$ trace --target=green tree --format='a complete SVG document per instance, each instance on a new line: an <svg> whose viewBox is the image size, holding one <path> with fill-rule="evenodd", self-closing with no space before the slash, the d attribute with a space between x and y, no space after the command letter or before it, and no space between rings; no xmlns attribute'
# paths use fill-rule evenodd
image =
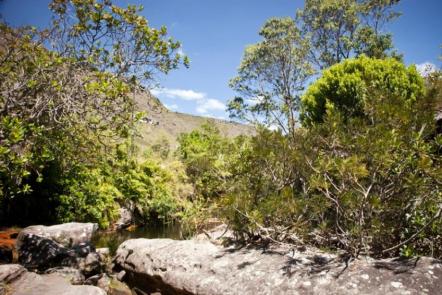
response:
<svg viewBox="0 0 442 295"><path fill-rule="evenodd" d="M424 91L423 82L413 66L407 68L395 59L380 60L362 56L355 59L349 59L326 70L323 76L311 85L306 95L310 95L308 124L297 129L293 141L279 132L262 129L246 149L242 150L229 167L232 176L228 183L229 190L224 193L221 199L223 206L222 215L236 232L238 238L255 239L300 243L345 250L354 257L362 253L377 256L413 255L418 254L441 256L439 237L442 231L441 138L435 131L433 106L440 96L437 81L429 81L430 91ZM319 97L325 100L324 110L315 120L316 103Z"/></svg>
<svg viewBox="0 0 442 295"><path fill-rule="evenodd" d="M323 71L322 76L308 88L302 99L302 105L301 116L303 123L308 125L317 122L322 122L324 117L327 112L339 112L346 118L354 116L364 116L371 121L375 120L375 110L369 108L373 106L369 101L381 98L386 99L393 97L398 97L402 99L402 103L412 104L424 94L424 85L422 77L419 75L414 66L406 67L400 62L393 58L385 59L374 59L363 56L353 59L349 59L328 69Z"/></svg>
<svg viewBox="0 0 442 295"><path fill-rule="evenodd" d="M240 95L229 102L229 110L232 117L255 123L262 123L267 126L277 126L286 133L293 134L295 129L296 121L296 113L299 107L300 94L308 77L312 74L312 70L306 58L308 53L308 42L302 36L293 19L289 18L275 18L267 21L260 32L263 40L256 44L249 46L245 51L244 56L238 71L238 76L230 80L230 86Z"/></svg>
<svg viewBox="0 0 442 295"><path fill-rule="evenodd" d="M384 25L400 15L392 9L400 1L394 0L307 0L303 9L297 11L297 20L307 41L311 44L309 57L310 61L320 69L324 69L342 61L355 55L365 54L370 57L382 58L386 57L393 47L391 35L383 32Z"/></svg>
<svg viewBox="0 0 442 295"><path fill-rule="evenodd" d="M51 199L56 207L60 202L59 196L74 196L76 191L72 187L84 188L85 199L96 198L97 203L90 199L87 204L97 204L96 211L100 202L92 187L103 182L96 171L103 163L115 157L117 147L135 133L136 123L141 114L136 113L133 92L140 91L138 83L151 81L158 72L166 73L182 64L188 65L188 59L176 53L181 45L168 37L165 27L158 30L149 26L146 19L138 14L141 9L131 6L125 9L114 5L108 0L55 0L49 5L54 13L53 25L46 30L39 31L34 28L10 28L4 24L0 24L0 116L0 176L1 200L4 210L2 217L14 215L12 203L21 201L19 197L29 195L25 203L29 206ZM106 218L110 220L113 215L109 213ZM101 198L106 202L113 198ZM54 174L47 171L59 171Z"/></svg>
<svg viewBox="0 0 442 295"><path fill-rule="evenodd" d="M150 82L158 72L167 73L171 70L177 68L182 61L186 67L189 63L188 58L177 52L181 44L167 36L167 30L164 26L159 29L150 27L147 20L139 14L143 10L143 6L130 5L126 8L118 7L109 0L54 0L49 7L54 14L51 32L49 39L53 49L65 57L71 57L80 62L85 63L91 67L102 72L106 71L113 73L118 77L125 77Z"/></svg>
<svg viewBox="0 0 442 295"><path fill-rule="evenodd" d="M219 197L226 189L226 182L230 174L227 169L228 159L228 148L229 144L228 140L222 137L219 130L212 124L208 123L202 125L200 129L195 130L191 132L180 135L178 141L180 145L177 151L185 166L189 181L193 184L196 196L206 199L213 199Z"/></svg>

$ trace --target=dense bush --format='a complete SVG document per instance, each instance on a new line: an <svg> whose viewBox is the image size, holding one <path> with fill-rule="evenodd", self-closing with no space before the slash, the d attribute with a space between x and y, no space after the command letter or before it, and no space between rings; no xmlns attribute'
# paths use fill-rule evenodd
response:
<svg viewBox="0 0 442 295"><path fill-rule="evenodd" d="M397 113L386 111L382 123L371 125L356 117L345 121L339 116L327 115L324 123L309 130L297 130L297 145L287 145L287 139L279 134L266 131L253 140L252 148L242 155L237 163L237 175L232 185L234 189L223 198L224 216L242 238L249 238L257 234L275 240L308 243L323 247L344 249L355 255L362 253L381 256L395 254L401 249L403 255L418 254L432 254L440 257L442 227L441 216L442 200L441 157L434 152L441 148L442 138L439 134L434 141L428 139L432 132L431 119L426 120L411 109ZM377 110L397 109L398 104L392 101L393 105L378 105Z"/></svg>
<svg viewBox="0 0 442 295"><path fill-rule="evenodd" d="M109 227L118 217L118 209L122 206L129 208L134 207L134 212L138 218L137 222L142 224L149 223L165 223L176 219L178 211L182 207L182 202L172 189L174 185L172 174L159 166L159 164L148 158L141 161L128 157L126 144L118 147L118 155L110 160L104 161L97 167L92 168L80 167L73 177L66 177L62 184L64 191L58 198L59 202L57 209L59 220L64 222L73 221L98 222L103 229Z"/></svg>
<svg viewBox="0 0 442 295"><path fill-rule="evenodd" d="M380 91L391 86L383 73L390 71L393 60L381 61L362 57L357 60L345 61L333 69L341 69L341 74L331 77L331 70L326 72L307 92L313 101L318 94L319 100L326 97L336 98L358 92L345 91L359 88L346 88L346 81L364 82L358 74L352 80L342 70L350 64L358 63L358 73L366 73L372 70L370 77L380 77L379 82L385 88L373 87L363 87L363 104L350 111L352 104L344 111L338 107L325 109L319 121L305 128L297 128L293 142L279 132L261 130L233 166L231 188L222 199L224 206L223 215L242 240L257 237L278 241L314 244L321 247L345 250L355 256L361 253L377 256L425 254L441 257L442 241L442 160L440 152L442 136L436 135L433 108L434 98L441 94L433 88L426 96L423 92L422 80L416 76L414 68L410 68L412 79L404 72L404 80L398 75L401 87L394 87L394 91ZM406 67L395 65L396 72Z"/></svg>
<svg viewBox="0 0 442 295"><path fill-rule="evenodd" d="M363 56L352 59L348 59L323 71L322 76L311 86L308 89L301 99L302 103L301 118L304 124L311 124L317 122L322 122L327 111L328 110L341 112L344 117L364 116L372 120L374 110L370 110L370 101L374 96L385 99L390 99L391 97L400 98L402 103L412 104L419 98L423 96L423 80L416 70L414 66L407 67L402 63L393 58L385 59L374 59Z"/></svg>
<svg viewBox="0 0 442 295"><path fill-rule="evenodd" d="M138 201L143 216L153 215L164 220L176 207L175 200L165 186L167 177L157 164L136 162L134 152L127 150L123 159L117 148L136 135L136 122L142 116L136 110L133 94L140 90L139 81L150 82L156 73L167 73L182 64L188 65L187 58L177 53L181 44L168 37L166 28L156 29L149 26L147 20L138 14L142 8L133 6L123 8L113 5L111 1L93 0L51 1L49 6L53 14L51 26L46 30L38 30L34 28L12 28L0 23L0 218L7 223L51 222L72 220L95 221L105 228L117 217L116 210L126 200ZM28 210L35 205L44 210Z"/></svg>
<svg viewBox="0 0 442 295"><path fill-rule="evenodd" d="M189 180L194 185L195 194L206 199L219 197L226 190L226 182L230 174L228 170L229 146L229 141L221 136L219 130L212 124L206 123L199 129L181 135L178 140L180 145L177 152L184 164Z"/></svg>
<svg viewBox="0 0 442 295"><path fill-rule="evenodd" d="M118 216L118 200L123 200L123 195L103 173L101 170L97 169L85 169L76 174L76 178L66 178L64 185L66 189L65 193L59 196L59 204L57 208L58 219L62 222L69 222L73 221L82 222L97 222L101 228L107 228Z"/></svg>

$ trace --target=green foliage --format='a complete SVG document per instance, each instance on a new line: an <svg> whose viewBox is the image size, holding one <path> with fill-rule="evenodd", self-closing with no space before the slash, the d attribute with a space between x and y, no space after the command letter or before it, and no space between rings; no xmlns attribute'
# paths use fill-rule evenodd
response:
<svg viewBox="0 0 442 295"><path fill-rule="evenodd" d="M306 40L302 38L301 32L292 18L273 18L266 22L260 32L263 40L246 48L237 76L230 81L230 85L239 95L229 102L229 110L232 117L255 123L261 123L267 126L277 126L287 133L293 133L295 126L295 113L299 108L299 97L304 84L313 71L307 59L309 49Z"/></svg>
<svg viewBox="0 0 442 295"><path fill-rule="evenodd" d="M59 205L57 209L58 219L62 222L76 221L81 222L97 222L101 228L108 228L111 224L118 216L118 205L117 201L123 199L123 195L103 173L100 169L85 169L76 174L76 178L68 178L64 185L67 189L66 193L59 196Z"/></svg>
<svg viewBox="0 0 442 295"><path fill-rule="evenodd" d="M231 168L230 190L221 197L222 215L234 230L240 239L260 238L278 241L313 244L320 247L344 249L354 256L362 253L375 256L414 255L430 255L441 257L442 242L439 238L442 232L442 180L441 135L435 135L433 105L440 94L436 87L424 94L421 78L417 76L414 67L406 68L393 59L381 60L362 58L345 61L323 73L328 80L320 79L306 93L310 94L318 89L325 89L323 96L336 104L322 114L321 120L304 128L297 128L292 141L281 133L263 129L238 156ZM362 87L361 104L348 104L347 108L336 103L352 97Z"/></svg>
<svg viewBox="0 0 442 295"><path fill-rule="evenodd" d="M324 239L321 243L331 243L335 239L340 245L334 245L348 250L356 256L360 251L370 254L387 255L398 252L395 246L411 237L406 246L416 249L416 254L429 253L433 243L440 243L436 237L441 234L440 212L442 198L440 182L441 158L437 153L437 141L428 140L432 131L432 111L426 109L427 104L425 100L412 104L401 103L402 98L396 99L392 97L387 100L381 99L371 101L371 106L375 112L374 124L359 118L352 118L345 120L339 115L327 115L326 120L320 127L313 128L310 135L312 139L318 139L321 144L317 157L306 159L311 166L312 173L308 181L309 193L307 197L306 219L313 220L311 230L319 226L319 234ZM313 210L309 210L310 205L317 199L322 200L322 206Z"/></svg>
<svg viewBox="0 0 442 295"><path fill-rule="evenodd" d="M384 58L390 55L397 55L390 50L393 48L391 35L387 34L382 31L384 25L400 15L392 9L400 1L394 0L306 0L303 8L297 12L297 20L302 30L307 42L311 44L310 61L322 70L353 56L362 54L376 58Z"/></svg>
<svg viewBox="0 0 442 295"><path fill-rule="evenodd" d="M125 197L124 202L132 202L136 205L138 212L141 216L143 223L156 222L160 221L165 222L173 220L179 208L179 202L177 198L170 189L173 185L172 181L172 177L169 172L163 169L156 163L151 160L147 160L139 164L133 160L126 163L120 167L116 174L114 168L109 172L115 180L115 184Z"/></svg>
<svg viewBox="0 0 442 295"><path fill-rule="evenodd" d="M157 141L159 142L154 143L151 148L154 153L160 156L161 159L164 160L168 159L171 154L171 149L170 142L164 137L161 138Z"/></svg>
<svg viewBox="0 0 442 295"><path fill-rule="evenodd" d="M82 220L96 221L104 228L116 218L116 209L128 199L139 203L141 215L164 220L173 214L177 207L175 196L165 188L169 178L157 164L147 163L140 164L133 160L132 148L122 152L117 149L136 134L136 121L141 117L136 113L133 93L140 90L137 83L151 81L158 72L167 73L182 64L188 66L188 59L177 53L180 44L168 37L166 28L156 29L149 26L146 19L138 14L142 8L131 6L122 9L109 1L71 0L54 0L49 6L54 14L52 26L47 30L39 31L34 28L10 28L4 24L0 24L0 143L0 193L1 217L13 222L18 206L25 196L29 202L49 203L46 214L50 216L56 211L59 220ZM25 216L26 220L32 222L31 216Z"/></svg>
<svg viewBox="0 0 442 295"><path fill-rule="evenodd" d="M230 176L227 170L228 159L227 152L229 148L229 144L228 140L222 137L219 131L212 123L203 124L200 129L180 136L178 140L180 145L177 151L185 166L187 175L195 190L195 194L204 198L216 198L226 189L225 185L228 177Z"/></svg>
<svg viewBox="0 0 442 295"><path fill-rule="evenodd" d="M372 100L401 98L399 103L409 105L414 103L417 99L423 95L424 87L423 80L416 70L415 66L406 67L400 62L392 58L386 59L373 59L363 56L353 59L349 59L328 69L323 71L322 76L310 86L302 98L302 105L301 118L304 124L308 125L318 122L322 122L324 117L327 112L340 112L344 117L363 116L372 121L376 115L372 104Z"/></svg>
<svg viewBox="0 0 442 295"><path fill-rule="evenodd" d="M177 212L180 208L181 201L172 189L173 185L173 177L171 173L162 168L151 159L144 159L141 163L128 155L128 144L123 144L118 147L116 156L104 161L96 168L79 167L74 176L67 176L62 186L66 189L59 199L60 204L57 209L60 221L81 221L98 222L102 228L107 228L118 216L118 208L122 206L131 207L135 206L135 212L138 216L138 223L165 223L171 221L177 217Z"/></svg>
<svg viewBox="0 0 442 295"><path fill-rule="evenodd" d="M17 118L12 118L7 116L2 118L0 125L0 132L3 136L2 143L0 147L0 198L13 198L18 195L26 194L30 192L31 188L26 182L31 173L30 166L35 165L39 166L52 158L50 152L46 149L40 150L38 154L36 152L36 146L27 146L27 141L32 141L41 134L41 129L31 124L25 124ZM25 146L28 148L21 150L17 149L21 146ZM39 177L38 181L42 181Z"/></svg>
<svg viewBox="0 0 442 295"><path fill-rule="evenodd" d="M294 222L293 205L291 201L293 197L291 186L295 184L298 177L297 171L301 171L301 168L292 156L292 142L288 137L278 132L270 131L266 129L260 129L258 135L238 146L237 153L230 166L233 177L230 183L230 189L220 201L222 216L236 232L238 238L242 239L251 237L263 227L274 228Z"/></svg>
<svg viewBox="0 0 442 295"><path fill-rule="evenodd" d="M139 79L147 82L153 78L157 71L167 73L171 70L176 69L182 62L186 67L190 64L188 58L178 53L181 44L167 36L167 28L163 26L159 29L150 27L147 20L139 14L143 11L143 6L130 5L126 8L118 7L108 0L54 0L49 7L54 14L53 23L53 29L51 39L54 49L66 56L88 64L102 72L106 71L114 73L118 77L125 77L135 81Z"/></svg>

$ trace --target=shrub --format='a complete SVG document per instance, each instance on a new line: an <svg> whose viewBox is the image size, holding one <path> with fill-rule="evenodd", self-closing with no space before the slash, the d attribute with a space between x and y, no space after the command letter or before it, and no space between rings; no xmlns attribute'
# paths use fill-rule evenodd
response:
<svg viewBox="0 0 442 295"><path fill-rule="evenodd" d="M440 152L442 136L435 133L434 125L433 100L438 94L432 91L425 95L420 87L420 77L415 84L412 78L407 87L405 81L399 88L384 92L376 87L365 89L362 103L358 106L345 108L343 104L325 109L321 119L306 127L297 129L293 141L278 132L262 130L252 139L249 149L243 151L233 166L230 189L221 200L226 207L221 213L242 240L259 237L275 241L304 243L335 249L343 249L355 257L361 253L375 256L422 255L442 256L442 160ZM334 87L335 93L329 87L326 98L345 95L345 88ZM326 86L321 79L306 93L310 94ZM363 58L364 62L384 65L382 61L369 61ZM361 62L353 60L339 66ZM336 85L341 85L341 80L337 79Z"/></svg>
<svg viewBox="0 0 442 295"><path fill-rule="evenodd" d="M376 98L390 99L392 97L400 99L400 103L405 103L412 104L424 94L424 85L423 80L416 70L415 66L406 67L400 62L393 58L383 59L376 59L360 56L360 57L346 60L323 71L321 77L311 85L302 97L301 118L303 124L310 125L315 123L324 121L324 117L327 111L340 112L346 118L356 116L364 116L370 119L373 115L372 105L369 101Z"/></svg>
<svg viewBox="0 0 442 295"><path fill-rule="evenodd" d="M195 130L189 133L181 135L178 140L180 145L177 152L184 164L189 181L193 184L196 195L206 199L219 197L226 189L225 184L230 174L227 167L228 163L228 155L229 141L221 136L219 130L213 124L205 123L199 130Z"/></svg>
<svg viewBox="0 0 442 295"><path fill-rule="evenodd" d="M57 211L59 221L64 222L76 221L81 222L97 222L101 228L108 228L114 220L118 217L118 201L123 198L122 193L113 185L112 180L106 177L100 169L84 169L74 177L65 180L65 185L67 189L66 193L58 196L59 204Z"/></svg>

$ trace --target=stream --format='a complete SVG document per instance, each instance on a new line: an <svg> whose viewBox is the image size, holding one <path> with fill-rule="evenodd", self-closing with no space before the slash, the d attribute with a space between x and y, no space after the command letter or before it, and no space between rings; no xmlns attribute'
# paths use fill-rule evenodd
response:
<svg viewBox="0 0 442 295"><path fill-rule="evenodd" d="M182 228L180 224L176 223L175 224L163 225L152 225L132 228L115 231L98 231L92 239L92 244L97 248L109 248L110 254L114 255L119 245L125 241L129 239L145 238L149 239L162 238L168 238L178 240L183 238Z"/></svg>

